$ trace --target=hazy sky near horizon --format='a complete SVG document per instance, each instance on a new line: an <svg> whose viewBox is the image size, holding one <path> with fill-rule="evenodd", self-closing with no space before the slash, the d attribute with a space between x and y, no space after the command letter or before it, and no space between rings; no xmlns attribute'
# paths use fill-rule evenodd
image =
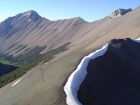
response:
<svg viewBox="0 0 140 105"><path fill-rule="evenodd" d="M87 21L91 22L102 18L108 15L109 15L115 10L119 8L123 8L126 9L130 8L134 9L140 5L140 0L0 0L0 22L7 18L11 16L13 16L19 13L22 13L29 10L33 10L37 12L39 15L48 19L51 20L67 19L75 17L80 17Z"/></svg>

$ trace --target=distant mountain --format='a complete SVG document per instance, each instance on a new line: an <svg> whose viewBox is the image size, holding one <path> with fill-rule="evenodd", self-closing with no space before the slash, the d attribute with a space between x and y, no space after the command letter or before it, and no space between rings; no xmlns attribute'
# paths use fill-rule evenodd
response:
<svg viewBox="0 0 140 105"><path fill-rule="evenodd" d="M24 19L25 17L25 20L28 20L28 22L34 21L34 22L39 20L39 19L43 17L39 16L39 15L36 11L30 10L26 12L25 11L22 15Z"/></svg>
<svg viewBox="0 0 140 105"><path fill-rule="evenodd" d="M14 35L15 31L19 31L17 30L23 27L20 27L24 25L25 23L26 25L29 24L31 22L35 22L39 20L40 18L41 20L41 16L38 15L38 13L32 10L22 13L19 14L15 16L7 18L7 19L2 22L1 21L0 28L0 36L5 36L5 35L9 36L9 31L11 35Z"/></svg>
<svg viewBox="0 0 140 105"><path fill-rule="evenodd" d="M96 30L110 21L110 18L105 18L98 21L92 22L91 23L87 22L80 17L70 18L72 19L67 19L52 21L42 17L35 11L31 10L30 10L23 13L18 14L15 16L7 18L7 19L0 23L0 53L15 55L15 56L25 52L28 48L31 48L37 46L47 46L45 50L41 53L47 52L64 44L65 43L69 42L73 43L73 44L81 41L84 40L86 34L91 35L92 35L92 31L94 31ZM123 15L132 10L130 9L118 9L110 15L113 18L117 16ZM17 48L22 45L27 47L19 51Z"/></svg>
<svg viewBox="0 0 140 105"><path fill-rule="evenodd" d="M120 8L118 9L111 13L112 14L108 17L113 18L114 18L125 15L127 13L133 10L131 8L127 9L122 9Z"/></svg>
<svg viewBox="0 0 140 105"><path fill-rule="evenodd" d="M61 20L53 21L43 18L36 12L32 10L25 12L12 17L7 18L7 19L0 23L0 42L1 48L0 52L3 53L9 53L13 55L22 53L23 52L27 49L31 47L38 46L47 46L47 47L44 52L46 52L50 50L58 47L70 41L77 40L77 37L79 40L77 33L82 33L84 27L88 25L88 22L79 17L75 17L75 18ZM19 52L16 52L16 54L13 50L19 46L21 45L28 46L25 48L21 50L23 51Z"/></svg>

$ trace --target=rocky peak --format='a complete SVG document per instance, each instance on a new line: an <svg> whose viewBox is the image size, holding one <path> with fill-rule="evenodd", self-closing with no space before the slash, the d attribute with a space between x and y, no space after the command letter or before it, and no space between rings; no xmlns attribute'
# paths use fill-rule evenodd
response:
<svg viewBox="0 0 140 105"><path fill-rule="evenodd" d="M131 8L127 9L124 9L120 8L118 9L111 13L112 14L108 17L112 18L116 18L122 16L131 11L133 10Z"/></svg>
<svg viewBox="0 0 140 105"><path fill-rule="evenodd" d="M19 26L25 24L27 24L31 22L35 22L42 18L38 13L32 10L29 10L29 11L22 13L15 15L17 16L10 17L6 19L2 22L0 24L0 34L4 35L11 29L16 25Z"/></svg>
<svg viewBox="0 0 140 105"><path fill-rule="evenodd" d="M75 17L70 19L73 23L74 26L77 26L79 24L87 22L86 21L80 17Z"/></svg>
<svg viewBox="0 0 140 105"><path fill-rule="evenodd" d="M22 14L23 17L29 19L29 21L36 21L42 17L36 12L32 10L30 10L25 12Z"/></svg>
<svg viewBox="0 0 140 105"><path fill-rule="evenodd" d="M23 16L29 16L34 15L39 16L37 12L32 10L30 10L25 12L24 11Z"/></svg>
<svg viewBox="0 0 140 105"><path fill-rule="evenodd" d="M85 20L80 17L75 17L71 19L78 20Z"/></svg>

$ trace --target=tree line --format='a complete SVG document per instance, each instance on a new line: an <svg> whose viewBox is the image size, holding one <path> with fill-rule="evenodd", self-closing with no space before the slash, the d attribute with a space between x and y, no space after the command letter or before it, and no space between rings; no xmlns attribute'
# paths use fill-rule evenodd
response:
<svg viewBox="0 0 140 105"><path fill-rule="evenodd" d="M41 47L37 46L32 49L29 49L31 50L21 55L15 57L4 54L0 54L0 57L2 57L7 60L13 64L17 67L14 71L8 72L8 73L1 76L0 77L0 88L11 82L25 74L26 72L30 70L34 67L36 66L41 62L45 63L50 61L50 60L54 58L54 56L58 54L67 50L68 50L68 45L71 43L69 42L61 46L46 53L42 54L39 53L44 50L47 47Z"/></svg>

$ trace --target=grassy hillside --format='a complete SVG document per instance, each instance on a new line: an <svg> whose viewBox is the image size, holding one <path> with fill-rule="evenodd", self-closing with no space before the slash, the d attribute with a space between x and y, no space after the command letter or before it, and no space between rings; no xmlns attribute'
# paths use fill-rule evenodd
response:
<svg viewBox="0 0 140 105"><path fill-rule="evenodd" d="M0 87L2 87L9 83L10 82L11 82L20 77L28 71L32 69L32 68L36 66L40 63L42 62L43 63L47 62L54 58L55 55L59 54L59 53L67 50L68 48L67 46L71 43L67 43L55 49L44 54L41 54L39 53L45 49L45 47L38 47L38 46L34 48L28 52L16 57L14 57L6 55L1 55L1 59L2 57L4 58L0 61L2 62L6 61L9 62L14 65L18 65L19 66L16 70L12 71L14 70L11 70L8 72L3 73L6 75L2 75L0 78Z"/></svg>

